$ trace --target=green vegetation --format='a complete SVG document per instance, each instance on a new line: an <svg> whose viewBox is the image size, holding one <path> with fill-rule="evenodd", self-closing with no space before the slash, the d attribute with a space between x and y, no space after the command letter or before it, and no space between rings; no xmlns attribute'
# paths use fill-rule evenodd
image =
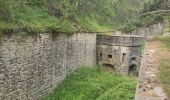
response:
<svg viewBox="0 0 170 100"><path fill-rule="evenodd" d="M170 16L165 16L164 18L169 24L170 22ZM166 28L166 32L170 32L170 26L167 30Z"/></svg>
<svg viewBox="0 0 170 100"><path fill-rule="evenodd" d="M166 17L164 16L169 16L170 14L170 12L166 11L168 12L161 12L155 13L151 13L153 11L166 10L170 10L170 0L147 0L144 2L144 6L143 9L139 11L138 16L136 16L125 25L118 30L120 30L125 32L129 32L133 31L136 27L145 26L147 27L151 25L155 24L159 22L163 22L164 21ZM149 11L150 13L148 13Z"/></svg>
<svg viewBox="0 0 170 100"><path fill-rule="evenodd" d="M45 100L132 100L134 99L136 83L136 79L131 77L127 77L115 74L116 73L109 73L102 70L102 66L98 66L98 67L87 68L82 68L78 69L66 78L52 93L42 99Z"/></svg>
<svg viewBox="0 0 170 100"><path fill-rule="evenodd" d="M45 32L67 32L71 33L79 31L84 32L88 31L93 32L113 31L118 30L126 32L130 32L139 26L148 26L153 24L164 20L164 16L170 14L168 13L151 14L144 16L139 16L143 13L159 10L165 10L170 9L170 1L168 0L112 0L0 0L0 32L6 33L7 32L13 32L24 31L28 33Z"/></svg>
<svg viewBox="0 0 170 100"><path fill-rule="evenodd" d="M144 54L145 46L145 42L143 42L142 44L141 51L142 56Z"/></svg>
<svg viewBox="0 0 170 100"><path fill-rule="evenodd" d="M154 38L152 39L159 41L160 41L164 44L162 45L169 50L170 50L170 36L168 35L169 36L163 35L157 35L159 36L154 36Z"/></svg>
<svg viewBox="0 0 170 100"><path fill-rule="evenodd" d="M162 56L164 57L160 56L160 79L164 87L164 89L169 97L170 97L170 61L169 63L170 59L168 56L170 54L167 54L167 56ZM163 43L163 48L167 48L165 49L170 50L170 36L156 36L155 35L154 40L161 41L162 45Z"/></svg>
<svg viewBox="0 0 170 100"><path fill-rule="evenodd" d="M164 89L169 97L170 97L170 61L169 63L170 59L166 58L163 58L165 59L160 60L160 78L162 83L164 87Z"/></svg>
<svg viewBox="0 0 170 100"><path fill-rule="evenodd" d="M78 31L103 32L101 31L115 30L126 23L131 19L138 14L139 10L142 9L143 5L143 1L139 0L84 0L0 0L0 32L6 33L9 32L14 32L24 31L28 33L45 32L68 32L70 33Z"/></svg>

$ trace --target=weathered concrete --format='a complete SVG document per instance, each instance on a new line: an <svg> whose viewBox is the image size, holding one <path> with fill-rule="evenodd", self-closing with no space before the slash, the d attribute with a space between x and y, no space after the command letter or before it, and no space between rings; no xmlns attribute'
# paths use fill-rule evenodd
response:
<svg viewBox="0 0 170 100"><path fill-rule="evenodd" d="M97 60L99 64L109 65L114 66L115 71L120 73L124 75L130 74L133 73L138 73L141 59L141 54L140 50L142 43L143 38L139 36L129 35L117 35L113 36L98 36L97 39Z"/></svg>
<svg viewBox="0 0 170 100"><path fill-rule="evenodd" d="M81 66L92 66L96 64L96 34L91 34L85 33L81 34L79 33L69 36L62 34L55 35L42 33L37 35L30 36L26 35L26 36L21 38L21 36L15 35L9 35L5 36L0 47L0 100L35 100L45 95L54 89L66 76L68 74L73 71L77 68Z"/></svg>
<svg viewBox="0 0 170 100"><path fill-rule="evenodd" d="M165 31L167 25L163 22L161 23L160 21L159 23L151 25L148 27L144 27L146 26L136 28L135 30L128 34L130 34L142 36L146 38L146 36L159 35L163 34Z"/></svg>

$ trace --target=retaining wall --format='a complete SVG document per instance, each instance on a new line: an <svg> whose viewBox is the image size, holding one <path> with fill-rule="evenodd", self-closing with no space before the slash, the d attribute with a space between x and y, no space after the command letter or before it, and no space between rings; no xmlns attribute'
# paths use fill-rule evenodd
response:
<svg viewBox="0 0 170 100"><path fill-rule="evenodd" d="M13 35L6 35L2 41L0 47L0 100L34 100L45 95L54 89L66 76L68 74L73 71L77 68L83 66L92 66L96 64L96 34L88 33L78 33L68 36L64 34L59 34L55 35L42 33L43 34L33 35L29 36L29 35L22 36L11 34Z"/></svg>

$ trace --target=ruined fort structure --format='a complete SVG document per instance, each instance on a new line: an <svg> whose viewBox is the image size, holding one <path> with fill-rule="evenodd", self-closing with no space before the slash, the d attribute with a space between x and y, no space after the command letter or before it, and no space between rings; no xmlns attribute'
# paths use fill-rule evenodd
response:
<svg viewBox="0 0 170 100"><path fill-rule="evenodd" d="M126 75L132 72L138 72L140 61L140 55L141 37L133 36L100 36L96 38L96 34L94 33L76 33L71 35L61 34L41 33L34 35L21 35L11 34L5 35L1 41L0 48L0 100L36 100L52 91L67 75L79 67L84 66L94 66L98 63L113 65L116 71ZM97 50L96 47L96 40L97 38Z"/></svg>
<svg viewBox="0 0 170 100"><path fill-rule="evenodd" d="M141 53L142 37L138 36L130 35L117 35L113 36L98 36L97 39L97 62L100 64L107 65L105 66L110 66L114 68L116 72L118 72L124 75L132 74L134 73L138 73L141 59Z"/></svg>

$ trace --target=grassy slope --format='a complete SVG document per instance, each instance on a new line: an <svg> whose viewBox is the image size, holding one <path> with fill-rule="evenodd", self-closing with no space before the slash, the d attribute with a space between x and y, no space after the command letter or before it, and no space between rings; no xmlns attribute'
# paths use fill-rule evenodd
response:
<svg viewBox="0 0 170 100"><path fill-rule="evenodd" d="M126 77L118 75L112 73L108 73L103 71L98 71L97 68L80 68L70 75L50 94L43 99L44 100L133 100L135 91L136 82L135 78Z"/></svg>
<svg viewBox="0 0 170 100"><path fill-rule="evenodd" d="M115 3L115 7L113 7L110 5L104 2L101 9L94 8L91 5L89 9L86 9L86 13L85 16L79 15L74 14L77 11L73 11L74 13L68 13L68 9L72 7L71 6L67 4L64 3L64 0L61 5L65 5L68 6L67 9L61 7L63 11L67 16L68 17L61 16L63 17L56 17L49 15L48 11L46 6L41 4L29 5L24 6L26 7L21 8L17 7L13 9L12 8L14 20L4 21L2 17L0 15L0 33L7 32L10 30L16 31L21 29L29 33L44 32L48 31L57 32L75 32L76 30L75 25L80 26L83 30L88 31L95 32L99 32L117 29L119 27L123 25L131 16L135 16L141 7L137 6L134 6L138 3L133 4L134 0L129 1L115 0L114 3ZM74 21L68 18L69 14L73 14L75 17ZM118 9L118 11L112 9L114 8ZM36 2L38 1L32 1L32 3ZM88 0L89 3L92 0ZM109 3L112 0L108 0ZM125 17L130 17L128 18L123 18ZM92 4L95 5L96 7L96 4Z"/></svg>
<svg viewBox="0 0 170 100"><path fill-rule="evenodd" d="M73 24L70 21L62 19L58 19L53 16L50 16L44 7L38 6L28 6L23 10L19 9L15 9L14 12L14 21L4 21L0 20L0 30L5 30L7 31L11 29L17 30L15 29L23 29L28 32L45 32L50 30L51 31L68 32L73 32L74 30Z"/></svg>

